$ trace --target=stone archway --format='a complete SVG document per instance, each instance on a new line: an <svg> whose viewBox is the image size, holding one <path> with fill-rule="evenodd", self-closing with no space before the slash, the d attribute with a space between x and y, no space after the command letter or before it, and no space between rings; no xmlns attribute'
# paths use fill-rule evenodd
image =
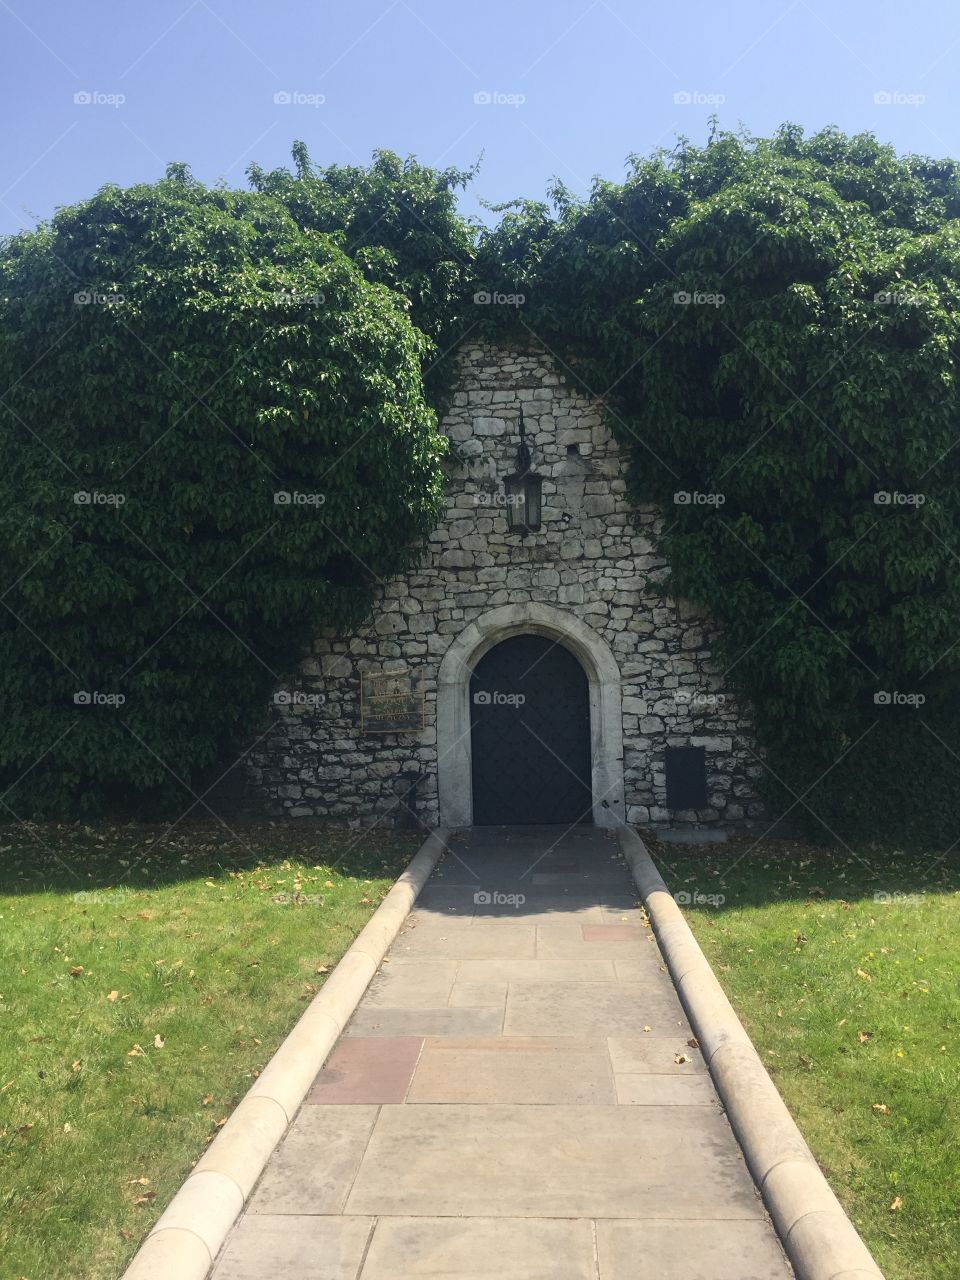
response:
<svg viewBox="0 0 960 1280"><path fill-rule="evenodd" d="M508 637L528 633L550 636L573 652L582 665L589 681L591 768L594 824L611 828L625 821L620 673L616 660L607 643L581 619L548 605L531 602L500 607L482 615L467 626L448 648L439 668L437 696L437 737L440 825L447 827L465 827L473 824L471 727L469 687L474 664L491 648Z"/></svg>

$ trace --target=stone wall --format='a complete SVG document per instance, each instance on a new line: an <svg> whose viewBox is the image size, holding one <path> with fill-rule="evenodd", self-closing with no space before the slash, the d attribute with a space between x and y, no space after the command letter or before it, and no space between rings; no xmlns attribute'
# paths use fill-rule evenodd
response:
<svg viewBox="0 0 960 1280"><path fill-rule="evenodd" d="M682 602L665 601L650 590L666 569L653 544L662 515L652 507L632 508L625 499L624 463L604 422L601 407L566 387L547 353L533 349L521 352L476 343L461 350L462 377L444 426L454 451L448 465L447 510L416 569L378 589L370 621L349 636L323 632L287 692L292 700L271 709L274 725L250 755L249 781L260 808L279 817L327 817L355 824L410 820L402 797L414 795L418 818L430 826L439 822L437 779L437 673L443 654L469 623L498 606L539 601L576 616L606 641L621 671L624 791L627 821L662 827L694 823L733 827L762 816L753 785L759 772L748 715L736 704L713 660L715 631ZM426 726L421 733L360 734L360 672L420 668L425 686ZM542 529L524 538L509 532L502 502L503 477L516 469L517 413L522 404L534 469L544 476ZM697 812L666 809L664 748L694 745L706 748L709 806Z"/></svg>

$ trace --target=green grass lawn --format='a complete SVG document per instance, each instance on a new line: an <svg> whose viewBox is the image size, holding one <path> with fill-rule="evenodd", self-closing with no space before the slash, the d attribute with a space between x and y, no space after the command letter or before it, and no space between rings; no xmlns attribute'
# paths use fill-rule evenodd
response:
<svg viewBox="0 0 960 1280"><path fill-rule="evenodd" d="M0 827L0 1280L114 1280L121 1272L144 1235L407 862L420 841L413 835L261 826L239 828L235 837L213 823L185 828L77 826Z"/></svg>
<svg viewBox="0 0 960 1280"><path fill-rule="evenodd" d="M773 841L752 849L746 840L718 846L682 847L651 842L651 850L672 892L724 896L722 905L684 905L686 917L825 1174L889 1280L955 1280L960 1273L960 1070L957 1063L960 1022L960 876L955 855L864 847L832 849Z"/></svg>

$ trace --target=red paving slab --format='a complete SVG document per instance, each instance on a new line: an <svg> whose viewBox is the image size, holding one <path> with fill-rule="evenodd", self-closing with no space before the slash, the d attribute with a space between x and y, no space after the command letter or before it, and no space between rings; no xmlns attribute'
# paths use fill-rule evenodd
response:
<svg viewBox="0 0 960 1280"><path fill-rule="evenodd" d="M404 1101L423 1046L423 1037L385 1037L344 1038L340 1041L319 1073L306 1099L306 1104L398 1104Z"/></svg>
<svg viewBox="0 0 960 1280"><path fill-rule="evenodd" d="M636 941L638 937L638 930L635 925L619 924L583 924L581 927L584 941L592 941L625 942Z"/></svg>

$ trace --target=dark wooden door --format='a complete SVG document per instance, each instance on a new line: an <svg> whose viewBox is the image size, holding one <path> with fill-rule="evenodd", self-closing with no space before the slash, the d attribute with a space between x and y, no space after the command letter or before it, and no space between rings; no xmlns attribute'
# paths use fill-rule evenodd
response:
<svg viewBox="0 0 960 1280"><path fill-rule="evenodd" d="M519 635L500 642L478 661L470 683L474 823L478 825L592 823L589 694L587 678L575 655L555 641L539 635Z"/></svg>

